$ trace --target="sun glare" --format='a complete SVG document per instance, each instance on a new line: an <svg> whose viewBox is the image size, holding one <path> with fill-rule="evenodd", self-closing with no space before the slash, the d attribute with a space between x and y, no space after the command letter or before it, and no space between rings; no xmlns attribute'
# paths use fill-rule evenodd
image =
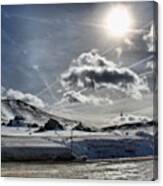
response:
<svg viewBox="0 0 163 186"><path fill-rule="evenodd" d="M113 36L117 37L121 37L125 36L128 32L131 26L131 15L129 15L129 13L126 7L122 6L118 6L118 7L113 8L109 14L109 15L107 19L108 23L108 27L109 31Z"/></svg>

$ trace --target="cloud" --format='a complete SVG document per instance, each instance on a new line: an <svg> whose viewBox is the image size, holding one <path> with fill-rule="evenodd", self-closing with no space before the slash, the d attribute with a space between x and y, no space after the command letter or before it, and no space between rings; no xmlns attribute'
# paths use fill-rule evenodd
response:
<svg viewBox="0 0 163 186"><path fill-rule="evenodd" d="M96 105L105 104L111 104L113 103L111 99L107 98L104 98L91 95L85 95L80 92L71 91L67 91L69 92L64 93L63 98L64 99L69 102L72 103L88 103Z"/></svg>
<svg viewBox="0 0 163 186"><path fill-rule="evenodd" d="M126 67L121 68L111 61L109 61L105 58L100 56L97 52L93 50L93 51L86 53L81 54L77 59L73 61L68 70L61 75L61 83L65 90L68 91L72 90L77 91L85 88L90 89L90 88L95 89L104 88L109 89L114 86L117 90L121 91L126 92L127 95L131 95L135 98L141 98L142 92L144 91L148 91L148 87L144 80L139 77L135 72L130 69Z"/></svg>
<svg viewBox="0 0 163 186"><path fill-rule="evenodd" d="M122 69L117 68L113 68L107 67L104 68L98 67L95 68L91 66L84 66L80 67L72 67L67 73L62 76L64 82L69 84L70 86L73 85L78 86L89 87L93 86L93 82L100 86L106 86L107 88L107 84L114 84L118 85L118 84L123 87L124 87L128 86L126 85L132 83L137 83L139 80L138 76L132 71L126 68L120 68Z"/></svg>
<svg viewBox="0 0 163 186"><path fill-rule="evenodd" d="M154 29L154 25L152 24L148 32L144 35L143 36L143 40L146 42L147 48L149 52L154 52L155 50L155 36Z"/></svg>
<svg viewBox="0 0 163 186"><path fill-rule="evenodd" d="M93 49L89 52L86 52L81 54L78 58L73 60L72 62L72 66L79 66L79 67L84 65L88 66L92 66L97 67L95 66L103 67L107 66L110 67L114 67L117 65L114 62L110 61L109 61L104 57L103 57L98 54L98 50L97 49Z"/></svg>
<svg viewBox="0 0 163 186"><path fill-rule="evenodd" d="M29 93L23 93L23 92L11 89L10 88L7 92L6 90L6 97L9 99L16 99L16 100L18 99L23 101L32 105L40 108L44 108L45 107L44 103L41 99L36 96Z"/></svg>
<svg viewBox="0 0 163 186"><path fill-rule="evenodd" d="M133 41L131 39L127 38L126 39L125 37L124 42L129 49L133 48L135 46Z"/></svg>
<svg viewBox="0 0 163 186"><path fill-rule="evenodd" d="M117 47L116 49L115 47L116 56L117 54L117 59L120 59L121 55L122 55L123 51L122 47Z"/></svg>
<svg viewBox="0 0 163 186"><path fill-rule="evenodd" d="M2 86L1 87L1 96L4 97L6 93L6 88Z"/></svg>
<svg viewBox="0 0 163 186"><path fill-rule="evenodd" d="M154 61L150 60L152 61L148 61L146 65L146 68L152 70L154 69Z"/></svg>

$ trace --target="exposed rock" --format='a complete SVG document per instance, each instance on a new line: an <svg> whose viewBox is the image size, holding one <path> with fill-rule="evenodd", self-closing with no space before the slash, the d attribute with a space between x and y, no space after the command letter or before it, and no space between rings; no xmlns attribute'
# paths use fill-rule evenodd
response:
<svg viewBox="0 0 163 186"><path fill-rule="evenodd" d="M153 127L151 126L155 127L157 126L157 122L153 121L150 121L145 123L141 122L143 123L139 122L131 123L126 123L121 125L117 125L105 127L104 126L101 130L102 132L105 131L110 131L120 129L125 129L123 130L129 129L131 130L136 129L142 127Z"/></svg>
<svg viewBox="0 0 163 186"><path fill-rule="evenodd" d="M64 130L64 128L57 120L53 119L49 119L47 123L45 123L45 127L44 125L45 130Z"/></svg>
<svg viewBox="0 0 163 186"><path fill-rule="evenodd" d="M31 128L38 128L40 126L36 123L34 123L30 124L29 122L28 127Z"/></svg>
<svg viewBox="0 0 163 186"><path fill-rule="evenodd" d="M20 115L16 115L14 119L14 120L18 120L21 121L19 120L23 121L26 119L24 117Z"/></svg>
<svg viewBox="0 0 163 186"><path fill-rule="evenodd" d="M89 132L93 132L97 131L93 128L85 126L80 122L79 124L75 126L72 130L76 130Z"/></svg>
<svg viewBox="0 0 163 186"><path fill-rule="evenodd" d="M2 126L6 126L6 125L3 121L1 124Z"/></svg>
<svg viewBox="0 0 163 186"><path fill-rule="evenodd" d="M41 126L36 132L35 130L36 134L38 132L42 132L46 131L44 127Z"/></svg>
<svg viewBox="0 0 163 186"><path fill-rule="evenodd" d="M12 127L23 127L27 126L27 122L26 124L24 117L20 116L21 115L16 115L14 119L10 120L8 124L7 125L7 126Z"/></svg>
<svg viewBox="0 0 163 186"><path fill-rule="evenodd" d="M34 132L42 132L50 130L64 130L64 128L57 120L53 119L49 119L47 123L45 123L45 125L40 127L37 131Z"/></svg>

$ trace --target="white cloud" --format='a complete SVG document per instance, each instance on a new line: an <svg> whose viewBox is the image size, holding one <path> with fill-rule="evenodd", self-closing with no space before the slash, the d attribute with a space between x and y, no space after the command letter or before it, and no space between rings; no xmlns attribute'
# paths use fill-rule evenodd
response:
<svg viewBox="0 0 163 186"><path fill-rule="evenodd" d="M112 100L107 97L108 98L104 98L91 95L85 95L80 92L70 91L65 93L64 92L63 99L64 99L69 102L74 103L74 102L83 103L88 103L96 105L105 104L111 104L113 103Z"/></svg>
<svg viewBox="0 0 163 186"><path fill-rule="evenodd" d="M154 69L154 61L148 61L146 65L146 68L152 70Z"/></svg>
<svg viewBox="0 0 163 186"><path fill-rule="evenodd" d="M115 50L117 55L117 59L119 59L121 56L123 52L123 51L122 47L117 47Z"/></svg>
<svg viewBox="0 0 163 186"><path fill-rule="evenodd" d="M97 50L95 49L94 49L89 52L82 53L78 58L73 60L72 63L71 67L72 66L77 66L79 67L84 65L87 66L92 66L97 67L97 66L101 67L106 66L110 67L114 67L117 65L114 62L110 61L109 62L106 58L99 55Z"/></svg>
<svg viewBox="0 0 163 186"><path fill-rule="evenodd" d="M125 37L124 42L127 46L130 50L133 46L134 48L134 43L131 39L127 38L126 39Z"/></svg>
<svg viewBox="0 0 163 186"><path fill-rule="evenodd" d="M148 33L147 33L143 36L143 40L145 41L149 52L154 52L155 50L155 36L154 29L154 25L152 24Z"/></svg>
<svg viewBox="0 0 163 186"><path fill-rule="evenodd" d="M10 88L7 92L6 90L6 97L9 99L21 100L32 105L40 108L44 108L44 106L45 106L43 101L39 98L36 96L29 93L23 93L23 92L11 89Z"/></svg>
<svg viewBox="0 0 163 186"><path fill-rule="evenodd" d="M110 89L110 87L115 87L117 90L125 92L125 94L138 99L142 97L142 92L147 91L148 91L148 87L146 82L141 78L135 72L128 68L121 68L119 67L114 63L101 56L95 51L93 49L93 51L86 53L81 54L77 59L73 61L68 70L61 75L61 83L65 91L78 91L85 88L90 89L94 89L103 88Z"/></svg>
<svg viewBox="0 0 163 186"><path fill-rule="evenodd" d="M6 93L6 88L2 86L1 87L1 96L4 97Z"/></svg>

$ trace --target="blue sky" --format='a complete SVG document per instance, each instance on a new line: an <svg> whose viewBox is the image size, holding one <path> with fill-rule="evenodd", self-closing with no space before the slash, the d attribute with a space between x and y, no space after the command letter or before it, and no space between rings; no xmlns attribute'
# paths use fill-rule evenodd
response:
<svg viewBox="0 0 163 186"><path fill-rule="evenodd" d="M21 91L25 93L30 93L36 95L46 88L46 83L50 85L54 83L56 84L50 88L54 96L53 98L48 90L41 95L42 99L48 102L54 102L62 97L62 95L56 91L61 88L60 81L60 77L69 67L72 61L85 52L89 52L93 49L97 49L99 54L117 63L114 53L114 46L121 46L123 49L123 53L119 60L122 61L124 66L129 65L151 55L146 49L146 44L138 37L134 41L137 47L127 51L124 43L116 40L110 36L103 27L97 26L102 24L111 7L118 5L115 3L104 3L92 4L80 4L40 5L20 5L2 6L2 85L8 89L10 88ZM153 4L148 2L138 3L126 3L125 6L127 6L133 14L135 25L134 29L140 29L145 25L150 24L153 19ZM112 52L105 52L111 48L113 48ZM141 69L140 65L135 71Z"/></svg>

